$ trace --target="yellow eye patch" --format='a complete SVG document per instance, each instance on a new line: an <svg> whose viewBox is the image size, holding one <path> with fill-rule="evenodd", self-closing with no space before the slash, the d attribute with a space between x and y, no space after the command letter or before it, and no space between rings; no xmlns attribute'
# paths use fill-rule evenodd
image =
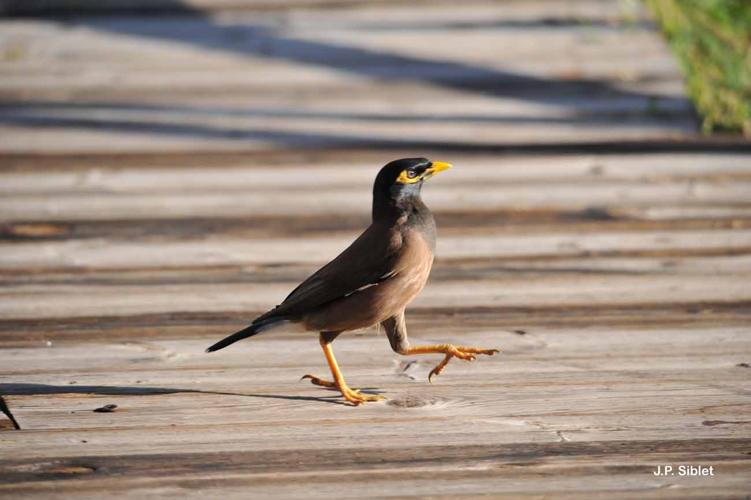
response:
<svg viewBox="0 0 751 500"><path fill-rule="evenodd" d="M419 174L413 171L414 177L409 177L409 168L402 171L396 181L397 183L406 184L416 183L417 182L424 179L428 179L439 172L446 170L452 167L451 164L443 162L432 162L429 167Z"/></svg>
<svg viewBox="0 0 751 500"><path fill-rule="evenodd" d="M416 183L420 180L422 176L414 172L413 171L414 177L409 177L409 170L403 170L400 174L396 181L396 182L404 184Z"/></svg>

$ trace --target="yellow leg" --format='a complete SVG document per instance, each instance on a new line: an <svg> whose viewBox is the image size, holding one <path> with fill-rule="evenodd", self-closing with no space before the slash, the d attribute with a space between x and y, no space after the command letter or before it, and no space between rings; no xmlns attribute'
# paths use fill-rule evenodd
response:
<svg viewBox="0 0 751 500"><path fill-rule="evenodd" d="M429 375L429 382L432 382L432 376L440 374L448 363L454 357L467 361L472 361L476 359L476 354L491 355L501 352L496 349L485 349L463 346L457 346L450 344L433 345L412 347L399 354L406 355L437 353L445 354L444 358L436 367L432 369Z"/></svg>
<svg viewBox="0 0 751 500"><path fill-rule="evenodd" d="M309 378L313 384L326 387L337 387L345 399L356 406L365 402L385 399L384 396L364 394L357 390L352 389L348 387L340 370L337 363L332 350L331 343L324 339L322 334L319 340L325 356L331 370L335 382L331 382L311 375L306 375L301 378Z"/></svg>

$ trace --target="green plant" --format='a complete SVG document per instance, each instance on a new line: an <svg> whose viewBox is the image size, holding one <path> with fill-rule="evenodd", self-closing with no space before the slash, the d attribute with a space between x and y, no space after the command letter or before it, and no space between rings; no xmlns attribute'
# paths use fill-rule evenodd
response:
<svg viewBox="0 0 751 500"><path fill-rule="evenodd" d="M703 119L702 128L705 133L717 131L737 131L751 137L751 0L646 0L680 60L682 69L686 78L689 93Z"/></svg>

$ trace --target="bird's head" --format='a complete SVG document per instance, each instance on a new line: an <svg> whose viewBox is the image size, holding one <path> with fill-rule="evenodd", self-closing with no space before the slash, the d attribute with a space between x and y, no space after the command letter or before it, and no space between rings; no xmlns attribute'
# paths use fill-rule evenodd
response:
<svg viewBox="0 0 751 500"><path fill-rule="evenodd" d="M451 168L452 164L441 162L433 162L425 158L407 158L393 161L384 166L377 175L374 185L374 206L384 204L399 206L402 202L407 202L413 198L419 197L421 188L425 181L440 172Z"/></svg>

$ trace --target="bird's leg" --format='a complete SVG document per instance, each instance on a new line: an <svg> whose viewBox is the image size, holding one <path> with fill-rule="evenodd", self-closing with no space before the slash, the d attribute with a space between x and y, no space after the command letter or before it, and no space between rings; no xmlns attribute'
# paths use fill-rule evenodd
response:
<svg viewBox="0 0 751 500"><path fill-rule="evenodd" d="M337 383L323 379L311 374L306 374L300 380L310 379L313 384L323 387L334 388L338 388ZM321 332L319 336L319 340L322 344L325 343L330 344L338 337L341 332L330 332Z"/></svg>
<svg viewBox="0 0 751 500"><path fill-rule="evenodd" d="M337 383L323 379L311 374L306 374L300 380L310 379L312 384L324 387L333 388L338 388ZM331 332L328 331L319 333L319 341L323 346L323 343L330 344L339 336L341 332Z"/></svg>
<svg viewBox="0 0 751 500"><path fill-rule="evenodd" d="M467 361L472 361L476 358L475 354L493 355L501 351L494 349L485 349L463 346L458 346L450 344L439 344L437 345L432 345L412 347L399 351L400 354L405 355L439 353L445 354L444 358L436 367L432 369L429 375L429 381L432 382L432 376L439 375L452 358L455 357Z"/></svg>
<svg viewBox="0 0 751 500"><path fill-rule="evenodd" d="M354 405L358 405L368 401L376 401L384 399L384 396L364 394L357 390L354 390L348 387L335 359L329 338L324 333L320 333L319 341L334 378L334 382L327 381L311 375L306 375L302 378L309 378L313 384L328 387L337 387L345 399Z"/></svg>

